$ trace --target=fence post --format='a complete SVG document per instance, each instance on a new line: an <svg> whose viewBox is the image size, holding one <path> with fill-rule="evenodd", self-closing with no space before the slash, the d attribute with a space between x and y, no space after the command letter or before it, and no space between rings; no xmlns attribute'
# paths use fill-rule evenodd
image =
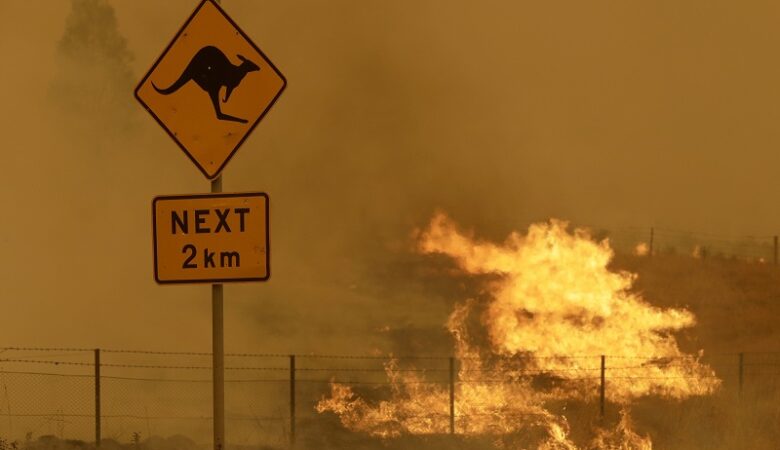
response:
<svg viewBox="0 0 780 450"><path fill-rule="evenodd" d="M295 355L289 355L290 373L290 387L289 385L290 396L290 447L294 449L296 437L296 432L295 428L296 424L295 397L295 377L296 373L295 364L296 364Z"/></svg>
<svg viewBox="0 0 780 450"><path fill-rule="evenodd" d="M776 234L773 238L774 247L773 256L774 265L778 265L778 237Z"/></svg>
<svg viewBox="0 0 780 450"><path fill-rule="evenodd" d="M601 355L600 380L600 417L604 419L605 413L605 355Z"/></svg>
<svg viewBox="0 0 780 450"><path fill-rule="evenodd" d="M100 349L94 349L94 380L95 390L95 442L96 448L100 448L101 436L101 389L100 382L101 378L100 373Z"/></svg>
<svg viewBox="0 0 780 450"><path fill-rule="evenodd" d="M650 232L649 246L649 250L648 255L651 256L653 255L654 239L654 227L651 227Z"/></svg>
<svg viewBox="0 0 780 450"><path fill-rule="evenodd" d="M450 430L450 434L455 434L455 358L450 356L449 361L449 404L450 408L449 415L450 422L449 424Z"/></svg>
<svg viewBox="0 0 780 450"><path fill-rule="evenodd" d="M739 395L741 397L743 392L744 378L744 353L739 353L739 367L738 371Z"/></svg>

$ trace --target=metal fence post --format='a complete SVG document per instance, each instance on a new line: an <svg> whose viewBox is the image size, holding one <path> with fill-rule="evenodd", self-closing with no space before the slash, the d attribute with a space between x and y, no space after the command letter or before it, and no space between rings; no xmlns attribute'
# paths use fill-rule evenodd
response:
<svg viewBox="0 0 780 450"><path fill-rule="evenodd" d="M95 396L95 442L96 448L100 448L101 436L101 389L100 382L101 378L100 373L100 349L94 349L94 374Z"/></svg>
<svg viewBox="0 0 780 450"><path fill-rule="evenodd" d="M296 427L295 395L295 377L296 373L295 364L295 355L289 355L290 370L290 384L289 388L290 392L290 446L292 449L295 445L296 435L295 425Z"/></svg>
<svg viewBox="0 0 780 450"><path fill-rule="evenodd" d="M225 449L225 419L224 378L224 333L223 284L212 284L212 367L213 401L213 450L221 450ZM222 176L218 175L211 183L211 193L222 193Z"/></svg>
<svg viewBox="0 0 780 450"><path fill-rule="evenodd" d="M449 361L449 405L450 409L449 414L449 430L450 434L455 434L455 358L450 356Z"/></svg>
<svg viewBox="0 0 780 450"><path fill-rule="evenodd" d="M605 355L601 355L600 384L600 415L603 419L605 415Z"/></svg>

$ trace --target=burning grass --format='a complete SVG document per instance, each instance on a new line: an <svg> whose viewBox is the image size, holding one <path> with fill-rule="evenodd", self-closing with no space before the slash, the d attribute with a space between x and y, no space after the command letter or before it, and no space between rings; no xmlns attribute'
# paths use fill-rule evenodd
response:
<svg viewBox="0 0 780 450"><path fill-rule="evenodd" d="M581 448L652 449L651 439L633 431L629 407L639 398L650 397L680 400L713 394L722 383L712 368L700 361L701 354L686 354L680 350L674 333L695 326L695 316L685 308L660 308L652 305L632 289L636 274L609 269L614 255L607 240L597 242L584 230L567 231L567 223L553 220L548 223L532 225L526 234L512 233L502 245L481 241L458 229L444 214L436 215L426 230L418 234L420 253L448 255L466 275L493 275L485 287L485 301L468 299L458 303L448 319L447 328L455 343L454 353L459 363L457 382L453 386L456 430L463 435L509 435L524 431L538 435L537 449L577 449ZM426 382L419 374L399 371L395 360L385 366L391 387L388 397L377 401L367 401L347 386L333 382L330 395L318 403L317 411L335 413L345 428L382 438L448 432L450 394L445 386ZM557 402L594 402L601 382L598 355L617 356L618 365L611 367L605 399L620 406L621 414L614 427L594 426L586 443L576 443L571 439L568 414L550 406ZM475 326L487 339L472 336Z"/></svg>

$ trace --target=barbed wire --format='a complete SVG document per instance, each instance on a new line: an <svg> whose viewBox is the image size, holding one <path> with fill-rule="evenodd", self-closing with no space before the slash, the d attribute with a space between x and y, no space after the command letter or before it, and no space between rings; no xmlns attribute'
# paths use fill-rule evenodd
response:
<svg viewBox="0 0 780 450"><path fill-rule="evenodd" d="M747 239L758 240L766 240L773 239L775 235L743 235L739 236L711 233L696 231L689 231L672 228L662 227L652 227L655 233L672 233L680 235L694 236L698 236L703 238L714 239L730 240L734 241ZM650 227L645 228L645 230L649 231Z"/></svg>
<svg viewBox="0 0 780 450"><path fill-rule="evenodd" d="M151 369L171 369L194 370L212 370L212 366L193 366L171 365L156 365L134 364L123 364L101 363L100 368L118 368ZM44 364L72 366L86 366L93 367L96 365L92 362L55 361L45 360L23 359L0 359L0 363L10 362L15 363ZM286 367L225 367L225 370L245 370L268 371L286 371L290 369Z"/></svg>
<svg viewBox="0 0 780 450"><path fill-rule="evenodd" d="M37 372L15 371L4 371L0 370L0 375L11 374L27 375L46 376L64 377L75 378L85 378L94 379L94 374L71 374L55 373ZM105 378L104 376L100 378Z"/></svg>
<svg viewBox="0 0 780 450"><path fill-rule="evenodd" d="M551 386L580 394L587 399L597 398L601 369L607 392L632 383L657 386L691 385L700 380L720 380L736 391L736 373L739 368L739 390L741 394L743 379L770 380L767 384L774 385L780 376L780 351L761 351L672 356L612 355L543 355L523 354L512 356L491 355L484 358L458 358L452 355L372 355L245 353L228 354L242 359L228 360L226 390L241 399L227 417L238 428L256 422L259 427L273 427L290 419L279 406L267 404L268 392L298 392L301 409L314 415L310 405L334 384L347 386L370 399L407 387L409 392L434 392L446 398L447 389L457 389L456 396L472 387L477 391L525 389L548 377ZM207 398L212 380L205 371L212 370L210 363L198 358L210 357L212 353L111 349L99 349L107 354L99 366L107 370L101 374L103 410L101 419L112 422L113 429L127 429L123 420L158 421L158 427L200 426L200 421L211 420L210 410L201 408ZM24 423L33 423L32 430L57 422L72 423L72 429L96 417L91 411L95 362L90 355L97 349L22 346L0 348L0 368L20 370L0 370L0 417ZM477 416L500 416L502 420L535 414L486 409L484 413L455 413L455 421ZM452 416L432 412L428 415L407 417L436 420ZM455 362L452 379L446 378L447 362L452 358ZM699 373L684 369L700 363L708 369ZM294 371L284 363L292 356L298 359ZM59 406L68 412L41 413ZM389 361L400 361L399 366L384 367ZM468 361L480 361L485 365L469 366ZM603 370L599 364L602 356L607 359ZM6 385L10 387L11 395L2 394ZM382 378L388 372L399 376ZM262 415L244 414L256 410ZM150 414L144 414L148 401ZM419 368L413 366L436 366L431 368Z"/></svg>
<svg viewBox="0 0 780 450"><path fill-rule="evenodd" d="M507 378L457 378L453 380L414 380L392 381L341 380L336 378L320 379L296 378L295 382L308 383L372 385L412 385L460 383L504 383L509 384L518 382L520 378L514 377ZM608 375L610 369L605 369L605 380L631 380L654 379L658 380L673 379L720 379L719 375L700 375L694 374L682 376L636 376ZM152 378L147 378L112 376L101 375L101 380L111 380L180 383L212 383L211 379ZM73 378L94 378L94 375L82 375L32 372L0 371L0 375L26 375L51 376ZM281 379L226 379L225 383L290 383L289 377ZM601 376L592 376L590 377L561 377L562 382L579 381L600 380ZM746 375L753 374L780 375L780 371L751 371L743 373Z"/></svg>
<svg viewBox="0 0 780 450"><path fill-rule="evenodd" d="M601 371L601 367L544 367L532 369L518 369L502 367L492 368L486 367L474 369L463 369L459 372L470 373L503 372L515 375L539 375L574 372ZM359 373L447 373L450 369L438 368L419 369L415 368L356 368L326 367L324 368L295 368L295 372L336 372ZM100 367L117 368L144 369L206 370L212 370L211 366L150 365L138 364L101 364ZM689 366L678 364L655 363L638 366L605 366L604 370L615 371L664 369L685 368ZM8 362L13 363L40 364L87 367L94 367L94 363L63 361L8 359L0 359L0 363ZM225 370L266 371L287 372L292 370L288 367L225 367ZM742 367L759 366L780 367L780 361L772 363L768 362L743 362ZM725 368L738 366L738 363L729 364L723 363L707 365L708 366ZM88 377L92 375L82 375L78 376ZM9 373L1 370L0 373Z"/></svg>
<svg viewBox="0 0 780 450"><path fill-rule="evenodd" d="M126 354L141 354L150 355L173 356L212 356L212 353L208 352L176 351L160 351L138 350L110 349L100 349L100 351L105 353ZM277 353L226 353L225 357L246 357L269 358L288 358L294 355Z"/></svg>
<svg viewBox="0 0 780 450"><path fill-rule="evenodd" d="M372 360L382 361L399 360L448 360L452 358L461 361L479 361L484 359L477 357L464 357L433 355L362 355L318 354L314 353L304 354L252 353L228 353L224 356L239 357L288 358L293 357L303 359ZM612 359L661 360L698 360L702 357L691 355L675 355L669 356L655 355L649 356L643 355L593 354L563 355L549 355L541 356L530 354L520 354L507 356L487 357L505 361L546 360L597 359L603 356ZM211 353L200 352L99 349L101 353L138 354L169 356L211 356ZM8 351L47 352L53 351L62 352L93 352L98 349L64 348L32 347L1 347L0 353ZM101 363L101 367L193 369L210 369L210 366L143 365L139 364L123 364ZM69 365L80 365L93 366L93 362L64 361L23 358L0 358L0 362L15 362L46 363ZM703 358L728 356L749 355L780 355L780 350L770 351L729 352L708 354ZM58 355L41 355L34 358L51 358ZM232 367L232 369L256 369L253 367ZM300 368L297 370L321 370L318 368ZM286 370L286 367L276 367L271 370ZM264 371L268 368L258 368Z"/></svg>
<svg viewBox="0 0 780 450"><path fill-rule="evenodd" d="M694 230L684 230L676 228L657 226L637 226L633 225L621 226L609 226L601 224L583 223L577 223L571 222L572 228L587 229L593 232L604 232L613 233L617 232L625 234L645 235L649 236L652 228L654 235L665 234L688 236L692 236L709 239L717 239L733 241L750 240L770 240L774 238L774 235L753 234L737 235L732 235L717 233L705 232Z"/></svg>
<svg viewBox="0 0 780 450"><path fill-rule="evenodd" d="M74 348L70 348L58 347L54 348L50 347L0 347L0 352L7 351L42 351L53 352L51 351L60 352L92 352L96 349Z"/></svg>
<svg viewBox="0 0 780 450"><path fill-rule="evenodd" d="M458 373L456 379L418 379L404 380L390 379L382 380L360 379L360 373L379 373L383 370L339 367L329 368L295 368L308 376L293 379L284 377L252 378L235 378L225 380L226 385L247 384L253 383L266 384L273 389L279 389L271 385L300 385L301 392L321 392L334 384L354 387L356 391L364 390L374 390L378 393L398 388L420 386L431 386L430 390L446 395L448 385L457 387L459 394L461 387L485 385L488 390L503 385L509 388L527 386L528 380L537 375L556 375L555 371L547 372L542 369L513 370L505 371L488 368L481 370L468 369ZM100 379L109 383L103 385L107 400L101 419L107 421L114 420L114 428L123 420L156 421L203 421L212 420L210 415L197 415L201 410L189 408L179 410L157 405L153 407L150 414L144 414L145 405L128 405L116 402L130 402L138 395L156 395L160 392L173 392L187 396L194 392L199 392L192 398L200 398L213 380L204 378L133 377L101 374ZM687 367L679 364L667 365L661 363L647 366L627 365L605 368L603 379L610 390L610 381L632 381L653 380L657 381L723 379L716 375L671 372L667 375L643 374L641 370L654 370L672 367ZM35 403L34 407L24 406L29 409L5 410L0 404L0 417L21 420L50 422L55 421L76 424L95 418L95 414L85 409L91 406L73 404L64 411L40 413L42 403ZM502 410L500 404L493 411L488 404L484 412L474 411L454 413L454 416L444 412L402 417L402 419L439 419L452 418L460 420L470 417L496 416L500 421L529 416L545 416L539 413ZM588 388L592 399L598 396L596 388L601 378L596 371L602 367L578 369L555 368L573 376L564 375L560 380L562 386L577 390ZM46 383L29 384L29 377L38 376L71 377L77 379L92 379L95 375L52 373L41 371L0 371L0 379L4 383L10 379L16 386L23 387L22 394L34 391L30 386L42 386ZM225 418L238 423L267 422L283 422L289 420L291 416L279 416L279 410L265 410L263 415L246 414L246 406L239 411L235 410ZM136 390L131 383L110 383L114 380L118 382L181 383L182 388L177 390L155 388L150 390L145 386L138 386ZM327 371L353 373L357 375L343 380L336 377L316 376ZM70 399L84 398L89 400L90 390L84 390L81 397L71 394ZM766 371L755 372L769 376L780 376L780 371ZM270 375L290 368L267 367ZM754 363L758 367L780 367L780 364ZM199 384L205 388L190 388L188 384ZM735 368L740 365L735 361L726 367ZM80 383L78 385L91 389L92 384ZM427 372L423 369L410 369L409 372ZM479 374L475 377L461 376L469 373ZM589 375L577 376L577 370ZM253 387L241 392L255 392ZM752 375L753 371L745 371L743 375ZM168 426L169 422L158 422L163 426ZM640 371L627 374L621 371ZM441 369L435 373L441 373L447 370ZM480 408L481 405L465 405ZM4 375L19 375L10 378ZM743 367L751 364L743 362Z"/></svg>
<svg viewBox="0 0 780 450"><path fill-rule="evenodd" d="M607 239L614 250L622 252L633 253L636 246L642 243L646 245L652 242L653 254L691 254L698 247L699 255L692 255L703 259L716 258L725 258L752 261L770 262L774 257L774 235L744 235L738 236L679 230L663 227L615 227L583 224L576 227L589 229L597 239Z"/></svg>
<svg viewBox="0 0 780 450"><path fill-rule="evenodd" d="M155 420L213 420L212 416L152 416L125 414L108 414L110 415L101 414L101 419L129 419L146 420L150 419ZM85 418L94 419L94 414L63 413L57 412L55 413L0 413L0 417L50 417L55 418L59 417L80 418ZM231 416L229 415L224 418L227 420L249 420L272 421L289 420L285 417L253 416Z"/></svg>

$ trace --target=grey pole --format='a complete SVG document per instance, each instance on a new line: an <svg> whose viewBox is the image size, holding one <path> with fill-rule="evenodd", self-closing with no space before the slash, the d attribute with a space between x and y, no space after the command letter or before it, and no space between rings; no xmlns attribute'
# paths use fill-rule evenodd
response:
<svg viewBox="0 0 780 450"><path fill-rule="evenodd" d="M100 396L101 392L100 381L100 349L94 349L94 367L95 389L95 436L96 448L100 449L101 433L101 400Z"/></svg>
<svg viewBox="0 0 780 450"><path fill-rule="evenodd" d="M223 306L223 284L212 284L212 322L213 390L213 418L214 450L223 450L225 446L224 385L224 329ZM221 174L211 182L211 193L222 193L222 179Z"/></svg>
<svg viewBox="0 0 780 450"><path fill-rule="evenodd" d="M600 380L600 417L603 419L605 415L605 355L601 355Z"/></svg>
<svg viewBox="0 0 780 450"><path fill-rule="evenodd" d="M225 423L224 410L224 351L223 284L212 284L212 322L213 384L213 418L214 450L224 450ZM222 176L218 175L211 183L211 193L222 193ZM217 4L221 4L221 0L215 0Z"/></svg>
<svg viewBox="0 0 780 450"><path fill-rule="evenodd" d="M289 355L290 370L290 408L290 447L295 448L296 435L295 424L296 426L295 393L295 380L296 370L295 355Z"/></svg>

